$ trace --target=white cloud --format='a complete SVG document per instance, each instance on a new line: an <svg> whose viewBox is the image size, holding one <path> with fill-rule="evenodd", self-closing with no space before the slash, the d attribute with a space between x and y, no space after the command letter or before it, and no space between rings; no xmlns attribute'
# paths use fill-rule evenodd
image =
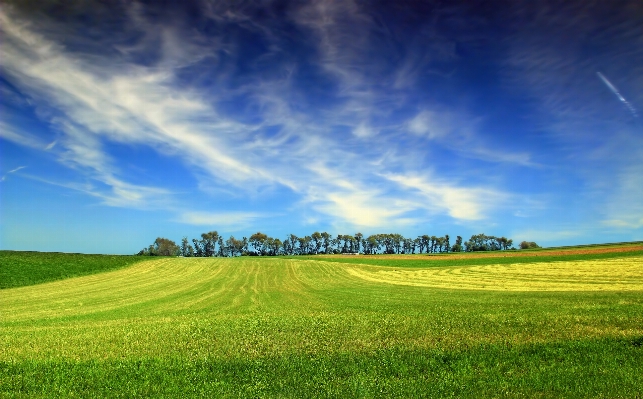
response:
<svg viewBox="0 0 643 399"><path fill-rule="evenodd" d="M20 132L1 134L22 145L49 150L62 162L93 182L89 185L63 184L102 199L104 205L142 207L148 202L171 207L173 189L130 184L115 155L109 153L108 143L147 146L181 161L198 180L204 191L248 197L275 187L286 188L317 211L333 218L336 222L359 226L386 226L406 222L405 213L421 210L431 214L437 209L461 220L480 220L505 199L505 194L489 189L460 187L422 177L425 151L403 141L409 131L472 158L528 164L529 155L504 153L481 146L475 120L467 115L424 108L406 123L388 124L377 120L394 108L400 109L395 93L387 92L391 82L372 82L378 65L369 54L376 43L371 36L377 24L353 2L320 1L307 4L292 14L294 20L314 33L316 40L308 40L318 51L318 61L337 88L336 102L312 116L299 109L298 92L291 86L297 63L284 65L289 74L277 77L258 74L233 87L218 83L205 89L180 83L181 68L198 64L206 58L216 64L218 50L234 60L239 50L219 38L205 39L189 28L152 23L134 6L129 16L142 38L140 43L127 46L119 44L114 47L123 57L90 56L69 50L55 40L59 35L45 35L36 24L21 23L18 15L2 9L0 19L5 38L0 50L0 62L17 86L53 112L43 114L47 122L58 130L60 136L50 144ZM263 34L271 53L279 53L279 44L268 26L252 21L242 9L212 10L212 19L238 22L242 28ZM183 213L179 220L189 224L244 225L261 216L253 213L197 213ZM128 58L150 46L158 47L159 60L148 65L135 64ZM219 104L237 96L253 112L225 113ZM216 78L222 80L231 73L225 70ZM334 132L336 125L345 128L344 133ZM49 29L63 29L52 24Z"/></svg>
<svg viewBox="0 0 643 399"><path fill-rule="evenodd" d="M384 174L383 177L404 187L417 190L428 202L424 200L426 210L432 210L437 209L444 210L452 217L456 219L467 220L480 220L488 217L490 212L500 208L507 203L509 195L496 190L485 188L478 188L458 187L443 182L430 180L429 178L415 175L406 175Z"/></svg>
<svg viewBox="0 0 643 399"><path fill-rule="evenodd" d="M333 217L345 223L355 227L376 227L385 228L398 224L398 217L409 211L413 210L413 206L403 201L383 197L372 191L356 191L352 192L340 192L326 193L323 200L320 205L314 205L315 209Z"/></svg>
<svg viewBox="0 0 643 399"><path fill-rule="evenodd" d="M442 114L427 110L423 110L408 122L408 129L411 133L431 139L443 138L449 136L451 140L461 140L463 135L455 130L457 126L444 113Z"/></svg>
<svg viewBox="0 0 643 399"><path fill-rule="evenodd" d="M375 132L364 123L360 123L354 130L353 128L353 134L357 137L363 139L369 138L375 135Z"/></svg>
<svg viewBox="0 0 643 399"><path fill-rule="evenodd" d="M228 231L234 231L246 229L252 226L254 221L258 219L273 216L275 216L266 214L250 212L183 212L178 218L176 222L193 225L205 225L216 226L220 228L224 228Z"/></svg>
<svg viewBox="0 0 643 399"><path fill-rule="evenodd" d="M172 71L157 68L151 69L129 65L95 65L87 60L73 56L62 47L31 31L28 25L18 23L1 11L0 16L7 39L2 47L2 62L7 71L28 90L53 102L53 106L63 113L50 121L65 134L59 141L61 161L91 170L92 177L106 184L115 184L116 167L101 147L102 140L110 140L131 143L144 143L183 157L185 161L205 170L223 180L230 182L261 179L270 181L271 175L240 160L224 141L249 133L248 127L216 116L214 110L194 93L184 89L176 91L171 88ZM41 143L24 133L18 134L6 128L2 134L6 138L24 145L50 149L54 146ZM114 192L123 192L121 187L114 186Z"/></svg>

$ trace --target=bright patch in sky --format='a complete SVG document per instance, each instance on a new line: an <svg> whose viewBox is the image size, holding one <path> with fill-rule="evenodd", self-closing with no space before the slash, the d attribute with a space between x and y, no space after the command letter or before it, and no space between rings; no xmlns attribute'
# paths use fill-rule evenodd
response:
<svg viewBox="0 0 643 399"><path fill-rule="evenodd" d="M212 230L241 237L260 231L278 238L321 231L337 234L396 232L412 238L420 234L462 236L484 233L548 245L643 240L643 123L638 113L643 107L643 4L639 1L552 4L528 1L500 1L477 6L467 2L398 2L380 3L326 0L305 2L179 2L172 6L134 2L129 3L6 1L0 5L0 224L0 248L89 252L133 253L160 236L178 240Z"/></svg>

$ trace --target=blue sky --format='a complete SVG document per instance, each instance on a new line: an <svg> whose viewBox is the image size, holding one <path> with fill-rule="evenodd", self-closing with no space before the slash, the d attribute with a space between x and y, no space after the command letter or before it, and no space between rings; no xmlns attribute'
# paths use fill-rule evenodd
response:
<svg viewBox="0 0 643 399"><path fill-rule="evenodd" d="M301 236L317 231L339 234L396 232L412 238L420 234L462 236L482 233L535 242L545 246L643 240L643 4L639 1L582 1L404 2L324 1L186 2L160 6L158 2L0 2L0 224L0 249L112 253L135 253L161 235L176 241L212 230L239 238L259 231L283 239L289 232Z"/></svg>

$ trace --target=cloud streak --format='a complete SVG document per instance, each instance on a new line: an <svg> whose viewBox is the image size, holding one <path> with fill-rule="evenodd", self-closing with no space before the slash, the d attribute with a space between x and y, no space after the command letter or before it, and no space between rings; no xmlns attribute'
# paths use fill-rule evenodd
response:
<svg viewBox="0 0 643 399"><path fill-rule="evenodd" d="M0 182L4 182L6 179L8 175L15 173L27 167L25 166L20 166L18 167L13 169L4 174L0 180Z"/></svg>
<svg viewBox="0 0 643 399"><path fill-rule="evenodd" d="M629 110L635 118L639 117L634 107L622 96L618 90L601 72L597 72L597 75L603 82L616 96Z"/></svg>

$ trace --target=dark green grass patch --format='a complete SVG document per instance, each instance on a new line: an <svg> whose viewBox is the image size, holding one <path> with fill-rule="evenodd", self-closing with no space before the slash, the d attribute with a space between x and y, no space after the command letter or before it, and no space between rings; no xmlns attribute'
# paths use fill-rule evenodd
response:
<svg viewBox="0 0 643 399"><path fill-rule="evenodd" d="M64 253L32 252L16 251L0 251L0 289L20 287L68 278L82 276L122 268L148 258L122 255L95 255Z"/></svg>
<svg viewBox="0 0 643 399"><path fill-rule="evenodd" d="M328 398L345 397L428 398L531 397L554 398L640 398L643 393L643 374L639 371L643 360L643 350L637 340L612 338L515 346L496 344L451 351L387 349L366 353L320 354L296 354L282 357L249 359L208 359L152 358L78 362L57 360L41 361L0 362L0 397L99 397L103 398L158 397L313 397Z"/></svg>
<svg viewBox="0 0 643 399"><path fill-rule="evenodd" d="M378 258L372 258L367 255L339 257L319 257L311 256L299 258L329 262L355 264L365 264L377 266L384 266L417 268L459 266L470 266L504 264L534 263L564 261L575 261L590 260L623 258L627 257L642 256L643 250L636 250L637 251L580 254L559 255L545 256L513 256L509 253L503 257L479 257L473 256L465 258L453 258L446 254L434 256L418 255L417 259L399 258L395 258L393 254L390 259Z"/></svg>

